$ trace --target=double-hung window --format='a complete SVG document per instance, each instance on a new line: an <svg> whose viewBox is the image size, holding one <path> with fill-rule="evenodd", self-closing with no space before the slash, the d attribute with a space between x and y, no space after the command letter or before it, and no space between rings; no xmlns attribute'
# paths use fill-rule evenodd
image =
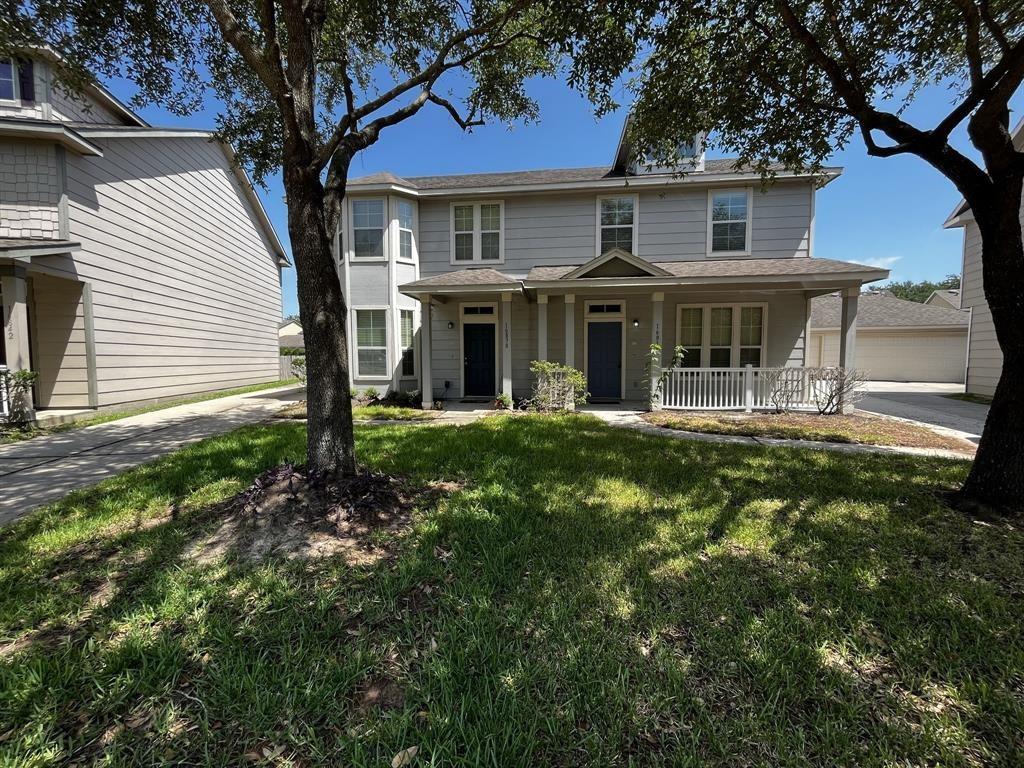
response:
<svg viewBox="0 0 1024 768"><path fill-rule="evenodd" d="M612 250L618 248L630 253L636 253L637 232L636 228L637 200L636 195L598 198L598 257Z"/></svg>
<svg viewBox="0 0 1024 768"><path fill-rule="evenodd" d="M724 368L749 366L760 367L764 364L765 314L765 305L723 305L709 304L696 306L679 305L677 313L677 345L686 351L681 364L685 368Z"/></svg>
<svg viewBox="0 0 1024 768"><path fill-rule="evenodd" d="M414 326L414 310L400 309L401 374L402 378L415 376Z"/></svg>
<svg viewBox="0 0 1024 768"><path fill-rule="evenodd" d="M19 99L18 86L18 71L16 62L12 59L8 58L0 58L0 101L15 101Z"/></svg>
<svg viewBox="0 0 1024 768"><path fill-rule="evenodd" d="M750 253L751 241L750 218L751 192L748 188L737 190L709 190L708 253L716 255L745 255Z"/></svg>
<svg viewBox="0 0 1024 768"><path fill-rule="evenodd" d="M703 307L681 307L677 345L684 349L684 354L681 365L686 368L700 368L702 363L703 331Z"/></svg>
<svg viewBox="0 0 1024 768"><path fill-rule="evenodd" d="M352 201L352 231L353 259L384 259L385 204L383 199L358 199Z"/></svg>
<svg viewBox="0 0 1024 768"><path fill-rule="evenodd" d="M355 309L356 320L357 378L388 378L387 349L387 309Z"/></svg>
<svg viewBox="0 0 1024 768"><path fill-rule="evenodd" d="M745 306L740 309L739 365L744 366L749 364L755 367L760 367L762 363L763 330L763 321L764 311L762 306Z"/></svg>
<svg viewBox="0 0 1024 768"><path fill-rule="evenodd" d="M407 200L399 199L396 204L396 216L398 224L399 240L398 249L398 258L403 261L413 262L414 258L413 247L414 208L413 203Z"/></svg>
<svg viewBox="0 0 1024 768"><path fill-rule="evenodd" d="M711 307L710 312L710 332L708 362L708 366L713 368L730 367L732 363L732 341L733 307Z"/></svg>
<svg viewBox="0 0 1024 768"><path fill-rule="evenodd" d="M451 264L464 264L499 263L503 261L504 252L503 231L503 202L484 202L482 203L454 203L451 208L451 227L452 241Z"/></svg>

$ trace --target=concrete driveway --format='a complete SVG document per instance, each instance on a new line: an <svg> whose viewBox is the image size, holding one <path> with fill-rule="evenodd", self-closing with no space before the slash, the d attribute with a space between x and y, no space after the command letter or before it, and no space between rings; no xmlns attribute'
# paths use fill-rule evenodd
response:
<svg viewBox="0 0 1024 768"><path fill-rule="evenodd" d="M0 525L11 521L38 506L57 500L73 490L91 485L203 439L270 418L275 412L291 402L304 398L302 387L290 386L168 408L97 425L0 446Z"/></svg>
<svg viewBox="0 0 1024 768"><path fill-rule="evenodd" d="M978 443L988 412L988 406L963 401L945 396L965 391L962 384L953 384L898 382L870 382L867 386L868 394L860 400L857 407L861 410L920 422L952 435Z"/></svg>

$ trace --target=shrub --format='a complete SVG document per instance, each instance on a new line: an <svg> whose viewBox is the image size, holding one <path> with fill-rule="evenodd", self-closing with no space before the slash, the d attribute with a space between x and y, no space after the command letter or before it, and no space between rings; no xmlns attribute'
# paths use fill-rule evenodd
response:
<svg viewBox="0 0 1024 768"><path fill-rule="evenodd" d="M495 401L495 405L498 410L513 410L513 401L511 395L503 392L496 397Z"/></svg>
<svg viewBox="0 0 1024 768"><path fill-rule="evenodd" d="M305 351L303 347L280 347L279 352L280 356L303 356Z"/></svg>
<svg viewBox="0 0 1024 768"><path fill-rule="evenodd" d="M585 404L588 396L586 379L583 373L575 368L550 361L533 361L529 368L536 378L532 397L528 402L538 410L547 411L573 410L576 406Z"/></svg>
<svg viewBox="0 0 1024 768"><path fill-rule="evenodd" d="M305 383L306 381L306 362L305 357L301 356L293 359L291 365L292 373L300 382Z"/></svg>
<svg viewBox="0 0 1024 768"><path fill-rule="evenodd" d="M653 342L649 347L648 359L645 368L649 381L653 371L657 369L659 373L654 388L649 391L648 400L648 410L654 411L660 407L664 385L671 373L672 369L680 366L686 353L685 347L675 346L673 353L673 357L668 366L662 367L661 362L662 345Z"/></svg>
<svg viewBox="0 0 1024 768"><path fill-rule="evenodd" d="M379 399L379 392L375 387L371 386L365 389L362 394L365 399L372 402Z"/></svg>
<svg viewBox="0 0 1024 768"><path fill-rule="evenodd" d="M9 404L9 409L7 421L11 423L22 423L28 421L30 414L30 390L39 375L34 371L24 370L6 371L0 372L0 393L6 392Z"/></svg>
<svg viewBox="0 0 1024 768"><path fill-rule="evenodd" d="M837 413L843 404L855 405L864 394L863 388L867 378L866 371L835 367L811 369L810 375L815 403L820 415L829 415Z"/></svg>

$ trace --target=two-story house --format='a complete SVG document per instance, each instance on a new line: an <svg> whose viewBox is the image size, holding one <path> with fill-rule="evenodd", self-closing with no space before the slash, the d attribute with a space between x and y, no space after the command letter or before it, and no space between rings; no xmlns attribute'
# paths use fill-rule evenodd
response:
<svg viewBox="0 0 1024 768"><path fill-rule="evenodd" d="M691 150L685 175L639 163L623 137L610 167L414 177L380 173L350 181L339 245L339 269L350 308L351 368L354 386L422 390L424 406L443 398L490 399L503 392L520 398L531 394L531 360L562 361L585 372L593 400L646 400L651 387L650 345L661 345L661 364L667 364L676 345L685 348L684 368L716 372L714 388L733 390L746 366L757 369L806 365L810 299L836 291L842 292L841 365L853 367L857 298L863 284L887 277L887 270L814 257L815 196L819 187L837 178L841 169L829 168L819 177L777 169L775 182L764 188L759 175L728 160L707 159ZM694 394L674 392L675 403L696 402L703 383L693 378ZM733 381L719 374L736 371Z"/></svg>
<svg viewBox="0 0 1024 768"><path fill-rule="evenodd" d="M157 399L278 379L277 329L281 315L280 269L287 264L286 254L247 177L233 162L232 150L204 130L153 128L99 85L73 95L59 88L53 72L56 59L46 51L33 51L16 58L0 58L0 297L4 332L0 348L0 366L37 372L33 398L36 408L83 409Z"/></svg>

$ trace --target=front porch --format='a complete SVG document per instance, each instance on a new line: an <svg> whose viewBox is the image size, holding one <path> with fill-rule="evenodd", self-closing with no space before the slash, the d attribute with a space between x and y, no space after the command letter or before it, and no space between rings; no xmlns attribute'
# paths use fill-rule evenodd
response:
<svg viewBox="0 0 1024 768"><path fill-rule="evenodd" d="M549 360L580 369L586 376L592 399L597 402L651 401L664 366L673 365L674 349L682 351L682 360L667 376L658 403L666 408L759 410L773 408L770 383L785 385L797 407L811 407L814 384L808 378L807 340L811 298L835 291L842 293L841 367L854 368L856 356L855 341L857 301L862 283L885 274L870 267L810 259L748 260L738 268L770 273L763 276L739 273L730 262L685 262L674 265L675 273L658 264L657 274L639 274L638 258L616 261L602 256L598 278L576 268L535 268L523 279L491 269L468 269L434 276L401 287L402 292L419 300L422 308L419 334L420 382L425 408L438 400L491 399L502 393L519 400L530 396L532 388L531 360ZM687 274L694 265L706 274ZM779 266L768 262L805 262Z"/></svg>

